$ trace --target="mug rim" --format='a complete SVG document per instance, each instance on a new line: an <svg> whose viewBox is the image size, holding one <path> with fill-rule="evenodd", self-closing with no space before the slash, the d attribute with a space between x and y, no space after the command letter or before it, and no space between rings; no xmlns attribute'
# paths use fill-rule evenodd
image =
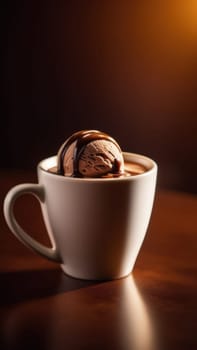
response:
<svg viewBox="0 0 197 350"><path fill-rule="evenodd" d="M40 161L37 166L37 170L42 172L48 175L56 178L61 179L64 181L87 182L107 182L111 181L115 182L126 181L131 181L131 179L133 179L145 177L149 175L153 172L157 171L158 166L156 162L151 158L142 154L134 153L130 152L126 152L122 151L123 157L126 162L128 158L132 157L134 162L144 165L147 169L146 171L140 174L133 175L126 177L127 176L101 178L101 177L96 178L92 177L85 177L81 178L66 176L50 172L48 169L49 169L55 165L54 162L57 163L57 155L54 155L46 158ZM148 164L149 162L149 167L144 164ZM141 162L140 162L135 159L141 160ZM48 166L44 165L47 162Z"/></svg>

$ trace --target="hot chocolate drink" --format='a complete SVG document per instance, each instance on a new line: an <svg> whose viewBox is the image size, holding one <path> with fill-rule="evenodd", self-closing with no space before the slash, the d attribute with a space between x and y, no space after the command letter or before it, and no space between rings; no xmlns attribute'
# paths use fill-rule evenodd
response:
<svg viewBox="0 0 197 350"><path fill-rule="evenodd" d="M143 155L126 152L122 152L116 141L106 134L95 130L85 130L72 135L62 145L56 155L43 160L37 165L38 177L38 184L27 183L18 185L12 188L5 198L4 207L5 217L8 225L16 237L27 246L48 259L58 262L65 273L72 277L89 280L107 280L125 277L132 271L145 236L152 210L157 174L157 165L153 160ZM18 224L15 216L14 205L16 200L26 193L33 194L40 202L44 222L51 241L51 247L43 245L32 237Z"/></svg>
<svg viewBox="0 0 197 350"><path fill-rule="evenodd" d="M146 167L141 164L132 162L125 162L124 165L124 172L120 173L122 174L117 174L109 173L105 175L99 176L101 178L109 178L126 177L130 176L139 175L147 171ZM49 167L48 171L55 174L58 174L58 171L57 166L55 166L50 168Z"/></svg>

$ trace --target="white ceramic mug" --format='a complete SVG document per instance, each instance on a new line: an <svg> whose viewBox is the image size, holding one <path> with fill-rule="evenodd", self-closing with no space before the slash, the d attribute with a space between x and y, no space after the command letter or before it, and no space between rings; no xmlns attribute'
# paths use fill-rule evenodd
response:
<svg viewBox="0 0 197 350"><path fill-rule="evenodd" d="M63 271L67 274L76 278L94 280L103 280L121 278L131 273L146 233L151 215L155 192L157 173L157 165L153 160L145 156L129 153L123 153L126 162L136 162L145 166L147 171L139 175L115 178L76 178L60 176L47 170L56 165L56 157L45 159L38 164L38 184L23 184L13 187L8 193L4 202L4 213L8 226L15 236L27 246L47 258L60 263ZM46 247L31 237L20 227L15 218L13 210L15 199L26 193L30 193L37 197L40 203L45 224L52 244L52 248Z"/></svg>

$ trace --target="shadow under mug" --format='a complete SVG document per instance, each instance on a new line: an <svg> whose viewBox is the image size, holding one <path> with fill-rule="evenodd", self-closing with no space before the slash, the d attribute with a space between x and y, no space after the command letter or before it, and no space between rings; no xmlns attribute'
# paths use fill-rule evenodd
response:
<svg viewBox="0 0 197 350"><path fill-rule="evenodd" d="M56 157L50 157L40 162L37 167L38 175L38 184L20 184L10 189L4 201L4 213L7 224L14 235L27 246L48 259L59 262L63 271L72 277L91 280L109 280L123 277L131 273L146 234L152 211L155 193L157 174L157 164L151 159L142 155L123 152L125 162L133 162L144 165L147 170L143 174L126 177L112 178L75 178L61 176L48 171L52 167L56 165ZM31 193L39 200L45 224L53 247L46 247L27 234L17 222L14 213L14 204L17 198L26 193Z"/></svg>

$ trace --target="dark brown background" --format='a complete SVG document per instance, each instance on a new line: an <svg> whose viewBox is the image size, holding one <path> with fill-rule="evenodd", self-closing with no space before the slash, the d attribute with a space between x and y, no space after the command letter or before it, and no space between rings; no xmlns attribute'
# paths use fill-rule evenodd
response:
<svg viewBox="0 0 197 350"><path fill-rule="evenodd" d="M195 0L163 1L58 1L6 1L1 11L3 27L3 77L1 81L3 102L1 111L3 125L0 130L1 144L1 168L13 168L34 169L38 161L55 153L63 140L76 130L88 128L100 129L109 133L117 139L124 150L146 154L155 159L159 165L159 186L197 193L196 162L197 138L197 103L196 99L197 77L197 5Z"/></svg>

